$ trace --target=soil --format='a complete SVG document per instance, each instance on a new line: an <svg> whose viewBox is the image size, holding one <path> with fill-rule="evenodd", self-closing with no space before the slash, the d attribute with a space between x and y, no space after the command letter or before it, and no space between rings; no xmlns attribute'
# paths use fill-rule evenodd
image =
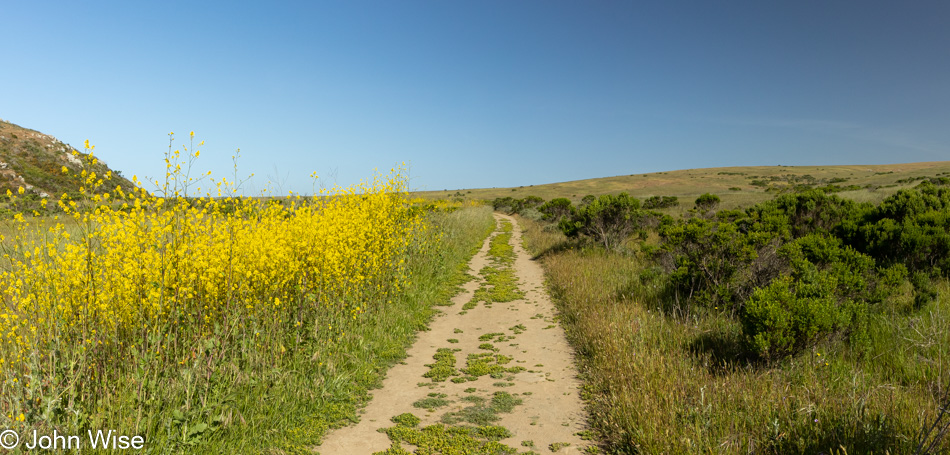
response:
<svg viewBox="0 0 950 455"><path fill-rule="evenodd" d="M484 282L483 276L468 282L464 288L432 322L428 331L420 332L405 361L390 370L381 388L373 392L373 398L363 410L358 424L331 431L316 450L323 455L367 455L388 449L393 443L380 429L394 426L392 417L409 412L422 419L419 427L438 423L445 414L459 411L472 403L462 399L475 395L490 400L495 392L506 392L523 401L509 413L498 413L499 421L492 423L507 428L513 436L498 441L523 453L530 450L540 453L551 453L552 443L558 454L581 454L589 443L576 434L585 429L585 413L572 351L556 318L556 311L545 289L543 270L521 246L521 230L513 218L495 213L496 221L507 220L513 224L511 243L516 254L512 266L525 298L506 303L496 302L489 306L482 302L467 311L462 308ZM478 337L492 332L505 334L500 343L493 339L498 354L514 358L507 366L522 366L526 370L499 378L485 375L466 382L456 383L450 380L436 382L423 376L431 369L426 365L436 363L433 357L438 348L460 349L455 354L458 368L464 368L469 353L486 353L478 347L486 342ZM488 253L490 236L469 264L471 274L476 275L491 262ZM443 394L451 404L428 410L413 406L415 402L435 394ZM402 442L403 448L412 451L414 447ZM511 329L520 324L524 329Z"/></svg>

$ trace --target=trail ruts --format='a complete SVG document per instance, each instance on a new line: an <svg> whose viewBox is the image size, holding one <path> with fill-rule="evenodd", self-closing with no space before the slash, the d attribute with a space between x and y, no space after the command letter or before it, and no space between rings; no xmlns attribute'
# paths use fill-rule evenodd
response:
<svg viewBox="0 0 950 455"><path fill-rule="evenodd" d="M550 453L553 448L560 454L583 453L587 443L576 434L584 429L585 417L570 346L555 319L554 307L543 287L543 271L521 247L521 230L512 218L496 213L496 229L468 265L475 276L431 324L429 331L421 332L404 363L394 366L361 415L359 424L332 431L316 449L323 455L357 455L381 452L396 446L411 452L417 448L401 439L399 435L426 433L445 444L465 444L489 452L503 444L520 452ZM387 434L378 430L397 427L392 418L409 412L421 420L415 426L414 418L400 418L402 428ZM503 233L506 223L512 224L509 231L511 250L502 246L504 237L491 241ZM441 423L445 428L422 428Z"/></svg>

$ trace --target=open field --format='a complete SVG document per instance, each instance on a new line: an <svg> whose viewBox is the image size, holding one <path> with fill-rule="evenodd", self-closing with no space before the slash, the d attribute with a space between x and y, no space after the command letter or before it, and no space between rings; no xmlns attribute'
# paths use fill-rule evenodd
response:
<svg viewBox="0 0 950 455"><path fill-rule="evenodd" d="M921 177L950 176L950 161L882 165L812 166L759 166L694 169L610 177L508 188L452 189L441 191L419 191L411 194L420 197L449 200L455 198L490 200L501 197L523 198L532 195L548 200L560 197L568 198L576 203L586 195L616 194L624 191L641 199L653 196L676 196L685 201L691 201L703 193L714 193L721 197L724 208L747 206L773 198L775 194L765 190L770 186L776 189L782 189L794 183L814 182L819 185L836 184L841 186L856 185L861 189L843 192L842 196L860 201L877 202L901 188L910 188L916 183L906 180ZM753 181L760 181L767 186L752 185Z"/></svg>

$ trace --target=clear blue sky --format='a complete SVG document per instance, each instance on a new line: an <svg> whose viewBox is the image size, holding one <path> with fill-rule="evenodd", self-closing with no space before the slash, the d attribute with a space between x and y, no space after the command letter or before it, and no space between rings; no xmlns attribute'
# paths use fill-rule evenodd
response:
<svg viewBox="0 0 950 455"><path fill-rule="evenodd" d="M96 153L125 175L160 176L169 130L183 142L191 129L205 142L199 167L229 176L233 150L242 149L241 174L256 173L255 189L263 188L269 176L281 190L310 191L309 173L316 171L326 183L350 184L403 161L411 163L412 188L432 190L524 185L686 168L743 165L875 164L950 159L950 3L943 1L885 2L825 1L636 2L630 1L397 1L229 2L45 1L6 2L0 10L0 118L47 133L80 148L85 138L97 145Z"/></svg>

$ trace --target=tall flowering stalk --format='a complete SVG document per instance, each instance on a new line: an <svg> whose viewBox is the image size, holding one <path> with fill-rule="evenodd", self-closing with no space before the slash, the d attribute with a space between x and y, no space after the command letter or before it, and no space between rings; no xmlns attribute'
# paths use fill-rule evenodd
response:
<svg viewBox="0 0 950 455"><path fill-rule="evenodd" d="M358 317L369 305L383 303L409 281L404 256L424 224L405 198L406 181L401 169L351 187L322 190L315 197L239 198L237 179L211 180L212 190L197 198L188 194L208 176L193 177L189 172L200 151L172 150L170 139L164 183L152 194L138 186L130 190L113 185L112 176L93 173L93 147L86 143L86 167L74 176L82 181L81 198L63 194L56 203L62 214L51 221L17 214L10 224L11 235L2 239L0 270L0 425L46 421L61 415L79 415L110 387L112 381L124 380L134 370L139 377L193 360L200 340L232 338L278 356L286 350L287 339L322 336L330 340L340 322Z"/></svg>

